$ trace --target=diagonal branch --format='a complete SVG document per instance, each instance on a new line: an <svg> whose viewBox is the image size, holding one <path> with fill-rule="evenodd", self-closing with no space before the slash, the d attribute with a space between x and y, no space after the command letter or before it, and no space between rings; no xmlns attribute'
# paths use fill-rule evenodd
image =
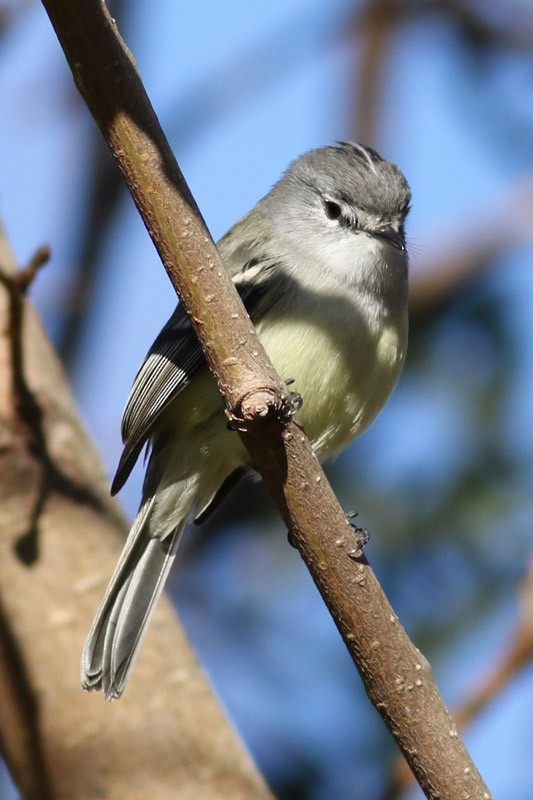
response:
<svg viewBox="0 0 533 800"><path fill-rule="evenodd" d="M364 556L353 557L354 542L345 517L301 429L287 413L287 392L259 343L164 136L131 57L103 4L93 0L75 4L68 0L43 0L80 90L115 157L172 282L190 316L231 417L241 420L240 435L270 490L360 672L367 692L397 741L429 799L455 800L459 797L487 800L491 797L466 750L432 679L429 665L407 637Z"/></svg>

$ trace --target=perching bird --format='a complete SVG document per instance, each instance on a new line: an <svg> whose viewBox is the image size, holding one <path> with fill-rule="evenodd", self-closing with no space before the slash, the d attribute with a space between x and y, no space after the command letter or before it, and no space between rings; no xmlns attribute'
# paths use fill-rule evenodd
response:
<svg viewBox="0 0 533 800"><path fill-rule="evenodd" d="M410 189L401 171L370 148L351 143L311 150L293 162L268 194L221 239L217 246L262 342L281 378L292 379L291 389L304 399L299 418L320 461L332 457L368 427L386 402L399 377L406 354L408 263L403 227L410 203ZM121 422L124 448L111 492L121 489L145 443L150 449L141 505L121 557L87 639L82 658L81 679L84 689L101 689L108 699L120 697L155 604L162 590L187 522L204 519L231 482L254 467L239 435L228 429L223 403L184 309L179 305L152 346L135 379Z"/></svg>

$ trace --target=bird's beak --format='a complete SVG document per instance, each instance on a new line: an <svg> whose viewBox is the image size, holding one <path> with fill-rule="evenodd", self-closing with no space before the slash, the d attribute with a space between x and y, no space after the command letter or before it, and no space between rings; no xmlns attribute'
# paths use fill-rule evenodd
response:
<svg viewBox="0 0 533 800"><path fill-rule="evenodd" d="M402 251L406 250L405 240L403 232L400 232L391 227L387 227L372 232L375 237L384 239L398 249Z"/></svg>

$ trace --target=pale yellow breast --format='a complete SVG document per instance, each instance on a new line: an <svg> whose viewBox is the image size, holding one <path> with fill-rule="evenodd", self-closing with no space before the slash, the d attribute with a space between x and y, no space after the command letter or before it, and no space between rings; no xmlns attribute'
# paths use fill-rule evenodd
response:
<svg viewBox="0 0 533 800"><path fill-rule="evenodd" d="M352 306L343 312L341 305L335 304L336 314L329 313L303 313L297 318L286 313L277 317L270 315L268 321L257 326L259 336L282 379L293 380L289 390L300 393L303 400L299 418L319 457L324 459L334 455L364 430L370 424L386 402L398 378L404 359L406 344L406 325L403 319L395 321L388 316L377 314L357 317ZM212 461L225 460L246 462L246 456L239 438L228 430L224 416L215 412L222 407L222 402L210 373L205 369L198 373L190 384L171 404L162 417L162 426L181 431L180 436L193 433L191 448L204 448L206 457ZM203 429L208 420L213 420L214 428ZM184 451L179 458L187 461ZM182 440L181 452L186 445Z"/></svg>
<svg viewBox="0 0 533 800"><path fill-rule="evenodd" d="M325 459L345 446L369 425L384 405L397 380L403 362L405 351L404 333L400 324L375 322L374 328L341 319L323 319L316 324L306 320L280 319L263 330L259 326L260 337L278 372L284 380L295 379L290 389L301 394L304 401L299 417L318 455Z"/></svg>

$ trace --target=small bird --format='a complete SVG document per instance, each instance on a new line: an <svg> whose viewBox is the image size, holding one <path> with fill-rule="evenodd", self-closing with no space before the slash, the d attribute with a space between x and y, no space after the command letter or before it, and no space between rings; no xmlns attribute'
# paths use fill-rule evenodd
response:
<svg viewBox="0 0 533 800"><path fill-rule="evenodd" d="M405 359L407 343L408 258L403 227L410 203L410 189L402 172L372 149L353 142L311 150L294 161L268 194L218 242L219 251L252 320L261 341L282 379L291 380L291 389L304 399L298 417L320 461L337 454L369 426L386 402L399 377ZM187 523L203 521L238 478L254 468L239 435L228 429L223 402L206 364L203 353L183 307L179 304L151 347L135 379L122 419L123 452L112 487L113 494L120 490L145 444L150 450L140 508L85 645L81 665L82 687L102 690L108 700L121 696L142 638L167 577Z"/></svg>

